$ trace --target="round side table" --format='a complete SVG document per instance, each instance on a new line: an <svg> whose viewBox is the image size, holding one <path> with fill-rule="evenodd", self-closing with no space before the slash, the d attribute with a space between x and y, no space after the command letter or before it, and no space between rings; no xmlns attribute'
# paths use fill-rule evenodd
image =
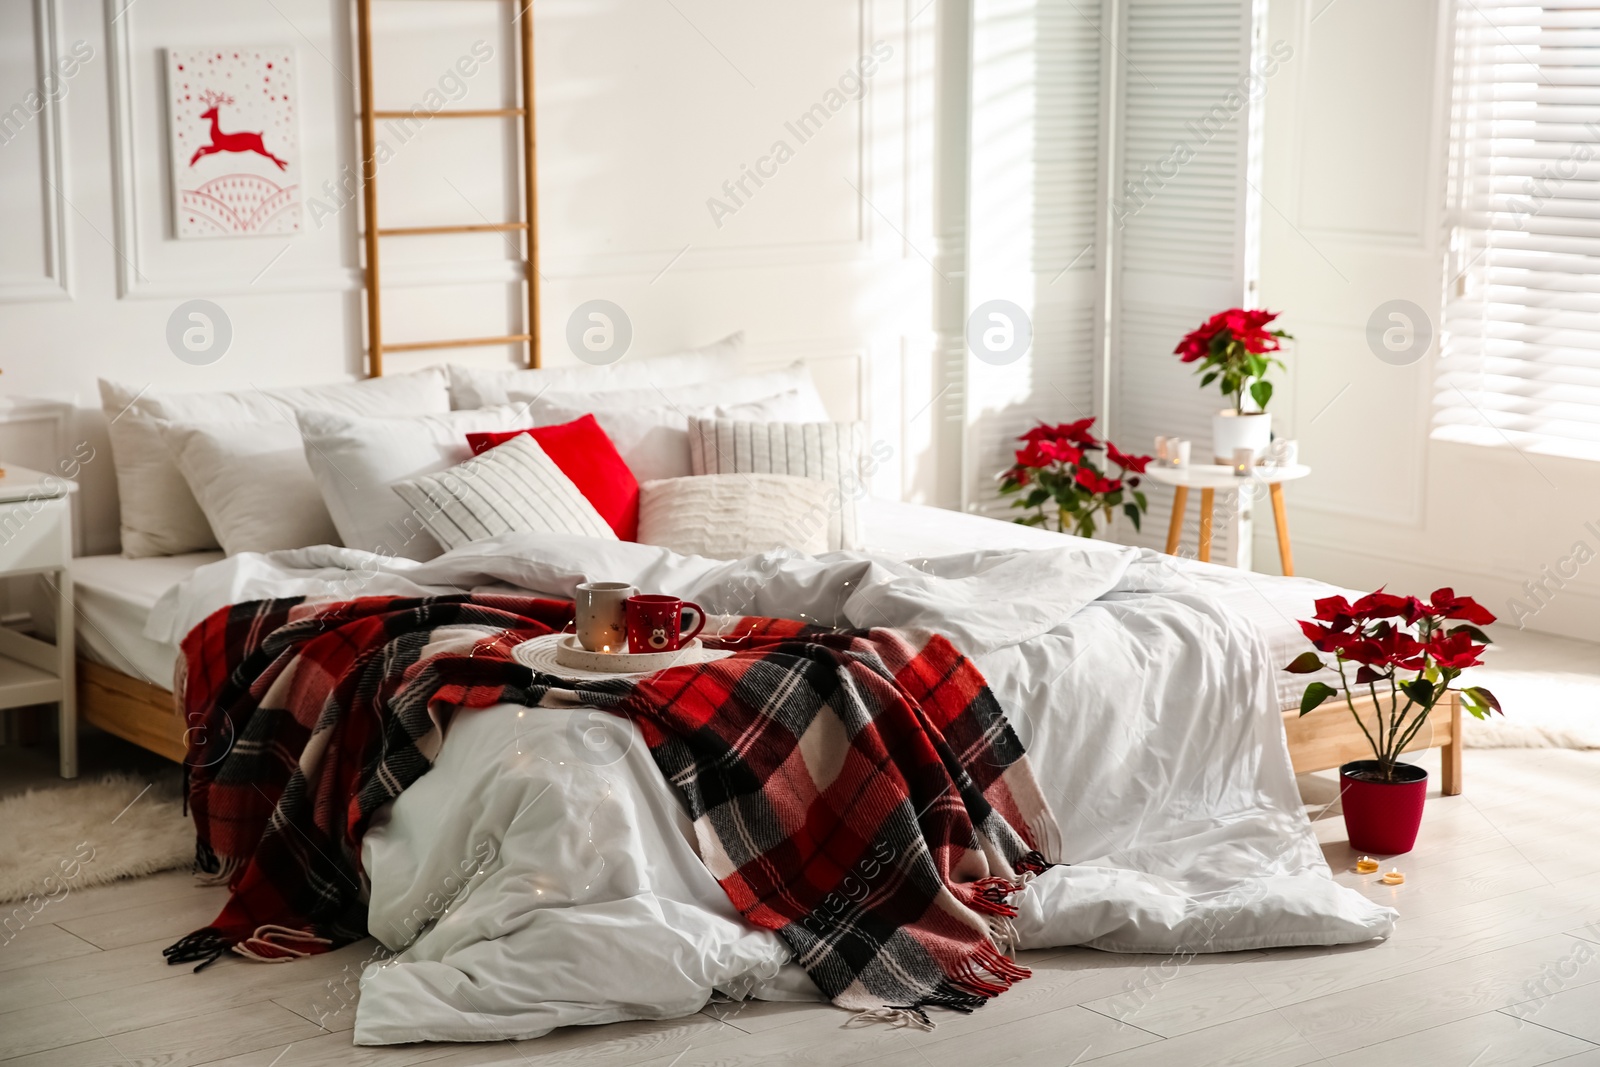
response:
<svg viewBox="0 0 1600 1067"><path fill-rule="evenodd" d="M1143 474L1149 480L1174 486L1175 493L1165 552L1172 554L1178 551L1189 490L1197 487L1200 491L1200 525L1199 560L1209 563L1212 549L1214 500L1216 491L1238 491L1244 484L1254 481L1268 486L1283 574L1293 576L1293 558L1281 484L1308 476L1312 471L1308 466L1262 467L1243 477L1235 475L1230 467L1218 465L1192 465L1181 467L1159 467L1152 465Z"/></svg>

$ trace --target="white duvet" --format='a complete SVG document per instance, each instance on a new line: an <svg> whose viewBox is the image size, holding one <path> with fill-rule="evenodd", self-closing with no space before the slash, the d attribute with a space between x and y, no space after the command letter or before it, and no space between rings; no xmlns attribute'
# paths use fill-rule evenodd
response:
<svg viewBox="0 0 1600 1067"><path fill-rule="evenodd" d="M511 534L419 565L331 547L237 557L202 569L159 602L146 633L173 642L217 606L267 596L438 592L507 586L565 598L581 580L616 579L694 600L714 614L770 614L830 625L919 627L941 631L975 659L1023 740L1061 829L1060 865L1034 880L1020 900L1020 948L1081 944L1113 951L1171 953L1358 942L1389 935L1396 914L1334 884L1301 809L1279 721L1272 663L1258 631L1204 592L1171 557L1074 539L1048 550L972 552L909 563L863 554L719 563L638 544ZM365 972L354 1037L361 1044L538 1036L560 1025L681 1016L701 1008L714 991L773 999L817 996L776 935L744 924L694 852L689 822L630 724L592 709L498 706L456 717L434 768L401 796L364 839L372 934L400 954Z"/></svg>

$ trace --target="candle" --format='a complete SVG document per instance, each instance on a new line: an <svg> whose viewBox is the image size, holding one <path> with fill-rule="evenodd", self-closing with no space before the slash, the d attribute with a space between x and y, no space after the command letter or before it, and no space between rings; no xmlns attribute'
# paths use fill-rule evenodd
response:
<svg viewBox="0 0 1600 1067"><path fill-rule="evenodd" d="M1232 457L1232 466L1234 475L1242 477L1247 476L1252 472L1254 465L1254 451L1249 448L1235 448Z"/></svg>
<svg viewBox="0 0 1600 1067"><path fill-rule="evenodd" d="M1189 465L1191 452L1191 441L1181 439L1169 443L1169 455L1174 466L1185 467Z"/></svg>
<svg viewBox="0 0 1600 1067"><path fill-rule="evenodd" d="M1166 465L1170 462L1169 447L1169 437L1158 435L1155 438L1155 449L1157 462L1162 465Z"/></svg>
<svg viewBox="0 0 1600 1067"><path fill-rule="evenodd" d="M1405 875L1396 868L1392 868L1389 872L1383 875L1381 879L1382 883L1388 885L1399 885L1404 883L1405 879Z"/></svg>
<svg viewBox="0 0 1600 1067"><path fill-rule="evenodd" d="M1363 856L1356 861L1355 869L1357 873L1366 874L1376 873L1379 868L1379 863L1375 860L1369 857Z"/></svg>

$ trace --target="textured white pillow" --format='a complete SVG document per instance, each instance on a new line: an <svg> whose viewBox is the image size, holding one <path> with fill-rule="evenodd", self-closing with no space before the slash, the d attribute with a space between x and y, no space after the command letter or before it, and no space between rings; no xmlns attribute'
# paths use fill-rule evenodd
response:
<svg viewBox="0 0 1600 1067"><path fill-rule="evenodd" d="M298 426L282 422L194 423L159 423L160 430L175 462L227 555L339 543L336 529L305 458Z"/></svg>
<svg viewBox="0 0 1600 1067"><path fill-rule="evenodd" d="M281 421L292 426L296 410L311 408L354 414L405 414L449 411L449 396L444 373L436 367L421 372L346 383L310 387L204 393L170 393L103 380L99 382L115 465L121 511L122 555L138 558L217 548L218 540L164 441L159 425L161 421L185 423Z"/></svg>
<svg viewBox="0 0 1600 1067"><path fill-rule="evenodd" d="M531 408L537 425L553 425L568 422L585 414L592 414L611 440L639 482L689 476L692 472L689 451L689 423L692 416L717 416L758 421L800 419L811 409L802 393L794 390L750 402L717 406L690 406L671 404L632 407L593 403L540 402ZM600 395L589 400L604 399Z"/></svg>
<svg viewBox="0 0 1600 1067"><path fill-rule="evenodd" d="M722 474L645 482L640 488L639 542L669 548L679 553L717 559L738 559L784 547L812 555L827 551L831 487L823 482L801 477L764 474Z"/></svg>
<svg viewBox="0 0 1600 1067"><path fill-rule="evenodd" d="M863 546L858 501L867 494L861 471L865 457L865 428L863 423L755 421L724 417L708 418L690 418L689 438L691 466L694 475L738 473L784 474L814 479L829 485L829 549L851 549Z"/></svg>
<svg viewBox="0 0 1600 1067"><path fill-rule="evenodd" d="M303 410L298 417L306 457L342 541L347 547L419 560L431 559L443 551L422 518L390 489L397 482L456 466L472 458L465 434L526 428L531 425L524 406L510 405L495 408L404 418L365 417Z"/></svg>
<svg viewBox="0 0 1600 1067"><path fill-rule="evenodd" d="M566 533L615 541L618 536L582 493L531 436L520 435L454 468L395 484L393 490L447 550L507 532Z"/></svg>
<svg viewBox="0 0 1600 1067"><path fill-rule="evenodd" d="M454 365L449 366L451 402L455 409L477 409L513 401L513 392L529 396L548 390L585 391L592 392L639 388L653 384L678 385L725 380L737 373L738 357L743 344L743 332L737 332L711 345L674 354L597 366L583 364L561 367L513 370Z"/></svg>

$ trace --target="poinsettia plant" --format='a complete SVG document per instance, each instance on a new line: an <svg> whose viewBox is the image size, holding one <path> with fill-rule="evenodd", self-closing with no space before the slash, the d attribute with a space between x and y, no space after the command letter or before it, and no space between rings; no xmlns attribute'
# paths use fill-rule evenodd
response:
<svg viewBox="0 0 1600 1067"><path fill-rule="evenodd" d="M1286 370L1282 361L1268 355L1281 349L1281 339L1292 339L1291 335L1280 329L1267 328L1280 314L1258 309L1233 308L1216 314L1181 340L1173 352L1185 363L1199 362L1196 372L1202 374L1200 386L1205 387L1220 379L1222 394L1233 397L1236 413L1244 414L1244 399L1247 389L1258 411L1264 411L1273 393L1273 385L1264 378L1272 364Z"/></svg>
<svg viewBox="0 0 1600 1067"><path fill-rule="evenodd" d="M1013 521L1088 537L1094 536L1100 517L1108 522L1119 507L1137 529L1149 502L1138 487L1151 457L1125 454L1108 440L1097 439L1091 431L1094 417L1057 425L1041 423L1017 438L1025 446L1015 452L1015 463L1001 474L1000 494L1013 497L1012 506L1031 512Z"/></svg>
<svg viewBox="0 0 1600 1067"><path fill-rule="evenodd" d="M1448 587L1436 590L1427 601L1375 591L1350 603L1342 595L1315 600L1315 619L1298 624L1317 651L1304 652L1284 669L1292 673L1309 674L1329 668L1319 653L1331 653L1342 684L1339 689L1320 681L1309 682L1300 704L1302 717L1340 693L1372 747L1383 780L1392 782L1401 755L1464 669L1478 665L1489 639L1479 627L1493 623L1496 617L1471 598L1458 596ZM1468 711L1481 720L1502 709L1497 698L1481 685L1457 688ZM1353 694L1364 686L1372 698L1377 732L1369 730L1355 706Z"/></svg>

